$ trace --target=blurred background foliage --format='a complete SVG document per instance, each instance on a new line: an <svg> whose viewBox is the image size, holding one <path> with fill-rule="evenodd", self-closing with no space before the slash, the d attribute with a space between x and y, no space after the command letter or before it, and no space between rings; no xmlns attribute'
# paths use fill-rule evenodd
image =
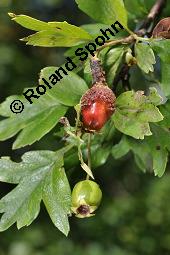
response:
<svg viewBox="0 0 170 255"><path fill-rule="evenodd" d="M81 220L74 218L71 219L71 231L67 239L54 227L42 205L42 209L39 217L30 227L18 231L15 226L3 233L0 233L0 255L76 255L99 255L108 254L121 255L170 254L170 175L168 169L165 175L161 179L155 178L151 173L143 174L134 163L133 155L129 154L116 162L111 156L103 166L96 168L95 174L97 182L101 185L103 192L103 201L101 206L97 212L96 216L88 219ZM74 1L70 0L0 0L0 92L1 102L9 95L22 93L23 89L30 86L36 85L38 80L38 74L43 67L52 65L58 66L64 62L64 53L65 49L27 47L17 39L25 36L25 30L10 21L7 12L13 12L19 14L26 14L36 18L48 21L62 21L66 20L71 23L78 25L93 22L86 15L79 11ZM52 150L58 146L55 133L59 131L59 126L40 141L29 147L14 151L10 150L14 138L0 144L1 156L10 155L13 159L18 160L23 153L31 149L50 149ZM155 0L126 0L126 6L130 13L131 19L137 21L145 16ZM74 166L77 159L72 153L66 163L66 168L68 175L73 185L84 176L80 174L80 167L73 172L71 168L67 166ZM0 183L0 195L1 197L14 187L12 186ZM101 164L102 157L104 153L98 150L93 163L96 166ZM162 16L170 16L170 3L168 5Z"/></svg>

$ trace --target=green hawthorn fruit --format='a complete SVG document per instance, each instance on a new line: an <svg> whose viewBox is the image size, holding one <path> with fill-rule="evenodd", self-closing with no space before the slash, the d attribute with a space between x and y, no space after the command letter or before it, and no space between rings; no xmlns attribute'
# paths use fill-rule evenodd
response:
<svg viewBox="0 0 170 255"><path fill-rule="evenodd" d="M88 180L84 180L77 183L73 189L72 194L72 208L71 208L76 217L83 218L92 216L95 214L92 214L98 207L101 201L102 195L101 189L100 188L98 184L93 181Z"/></svg>

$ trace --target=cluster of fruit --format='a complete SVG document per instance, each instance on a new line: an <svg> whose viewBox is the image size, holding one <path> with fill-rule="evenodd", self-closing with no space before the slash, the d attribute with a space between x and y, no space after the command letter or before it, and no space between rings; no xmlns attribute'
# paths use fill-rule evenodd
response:
<svg viewBox="0 0 170 255"><path fill-rule="evenodd" d="M101 66L99 59L94 56L91 60L91 66L93 79L93 83L91 88L82 96L81 101L81 112L83 127L86 132L92 132L99 131L111 117L115 110L115 103L116 97L112 90L109 88L105 78L105 74ZM94 181L86 180L78 183L75 186L72 193L72 211L77 217L82 218L93 216L94 211L98 208L102 197L102 193L98 185ZM163 19L156 25L153 31L152 36L155 38L163 38L170 39L170 17ZM130 60L133 61L133 57L130 53Z"/></svg>
<svg viewBox="0 0 170 255"><path fill-rule="evenodd" d="M115 110L115 103L116 97L112 90L109 88L105 78L105 74L101 66L99 59L94 56L91 60L91 66L93 78L93 84L91 88L82 96L81 101L81 112L83 127L86 132L92 132L99 131L111 117ZM98 208L102 197L102 193L98 184L93 181L89 180L85 180L76 184L73 190L72 195L72 211L77 217L82 218L93 216L94 211Z"/></svg>

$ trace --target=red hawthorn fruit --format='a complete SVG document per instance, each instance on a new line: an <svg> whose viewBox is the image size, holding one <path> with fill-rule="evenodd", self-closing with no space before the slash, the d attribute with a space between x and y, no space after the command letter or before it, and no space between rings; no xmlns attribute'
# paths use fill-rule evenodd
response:
<svg viewBox="0 0 170 255"><path fill-rule="evenodd" d="M110 88L108 87L106 83L96 82L91 89L88 90L83 96L81 100L81 112L83 125L86 130L91 131L99 131L105 124L111 116L115 110L115 100L116 98L114 94Z"/></svg>
<svg viewBox="0 0 170 255"><path fill-rule="evenodd" d="M170 17L166 17L168 18L165 18L159 21L159 22L154 29L152 35L155 38L163 38L170 39Z"/></svg>

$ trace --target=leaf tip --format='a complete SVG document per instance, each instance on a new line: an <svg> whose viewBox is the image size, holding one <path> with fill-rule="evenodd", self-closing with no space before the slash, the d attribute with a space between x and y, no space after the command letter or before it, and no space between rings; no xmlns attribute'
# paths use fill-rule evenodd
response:
<svg viewBox="0 0 170 255"><path fill-rule="evenodd" d="M25 37L18 40L25 42L27 41L27 37Z"/></svg>
<svg viewBox="0 0 170 255"><path fill-rule="evenodd" d="M68 232L63 232L63 234L67 237L68 237L70 230L66 231Z"/></svg>
<svg viewBox="0 0 170 255"><path fill-rule="evenodd" d="M16 16L16 14L12 13L13 12L8 12L8 14L13 20Z"/></svg>
<svg viewBox="0 0 170 255"><path fill-rule="evenodd" d="M12 146L12 150L14 150L19 149L19 148L16 143L15 141Z"/></svg>

